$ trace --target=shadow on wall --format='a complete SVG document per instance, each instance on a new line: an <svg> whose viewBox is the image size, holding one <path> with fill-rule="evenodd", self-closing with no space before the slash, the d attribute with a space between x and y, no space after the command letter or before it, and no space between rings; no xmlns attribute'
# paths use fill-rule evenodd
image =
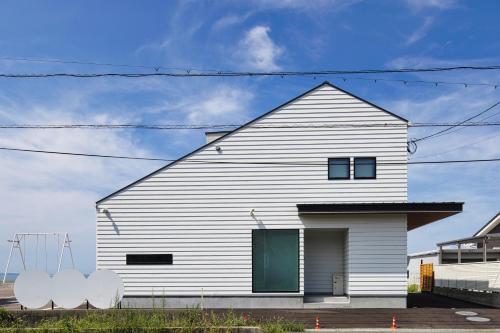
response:
<svg viewBox="0 0 500 333"><path fill-rule="evenodd" d="M257 217L255 213L255 209L253 209L250 211L250 215L257 223L257 227L260 229L265 229L265 226L262 220Z"/></svg>
<svg viewBox="0 0 500 333"><path fill-rule="evenodd" d="M106 216L110 221L112 224L114 230L117 235L120 235L120 231L117 225L113 219L109 210L107 209L105 209L104 212Z"/></svg>

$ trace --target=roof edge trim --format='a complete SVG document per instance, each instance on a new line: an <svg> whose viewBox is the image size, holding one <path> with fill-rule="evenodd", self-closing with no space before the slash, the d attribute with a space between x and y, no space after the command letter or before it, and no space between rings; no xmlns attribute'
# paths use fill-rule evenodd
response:
<svg viewBox="0 0 500 333"><path fill-rule="evenodd" d="M463 202L445 202L413 203L339 203L299 204L296 205L298 209L299 213L307 214L310 213L316 214L341 213L397 213L420 212L461 212L463 209Z"/></svg>
<svg viewBox="0 0 500 333"><path fill-rule="evenodd" d="M495 226L490 227L491 224L495 224L495 222L497 226L499 221L500 223L500 218L498 222L495 221L495 220L500 217L500 212L499 212L492 218L475 233L474 236L478 236L484 231L488 232L492 230Z"/></svg>

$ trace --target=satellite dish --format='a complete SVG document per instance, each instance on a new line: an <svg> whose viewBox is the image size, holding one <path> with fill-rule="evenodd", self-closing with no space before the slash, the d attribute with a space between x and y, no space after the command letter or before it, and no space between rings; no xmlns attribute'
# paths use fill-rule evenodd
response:
<svg viewBox="0 0 500 333"><path fill-rule="evenodd" d="M48 304L51 298L52 282L48 274L44 272L36 270L22 272L16 279L14 285L14 292L15 296L19 302L21 304L27 308L36 309L41 308Z"/></svg>
<svg viewBox="0 0 500 333"><path fill-rule="evenodd" d="M84 302L86 297L86 280L82 273L76 270L70 269L72 270L59 271L53 278L52 299L58 306L69 309L76 308Z"/></svg>
<svg viewBox="0 0 500 333"><path fill-rule="evenodd" d="M122 300L124 292L124 286L122 280L115 272L108 270L97 270L90 275L87 280L87 301L95 307L101 309L107 309L116 306L116 304Z"/></svg>

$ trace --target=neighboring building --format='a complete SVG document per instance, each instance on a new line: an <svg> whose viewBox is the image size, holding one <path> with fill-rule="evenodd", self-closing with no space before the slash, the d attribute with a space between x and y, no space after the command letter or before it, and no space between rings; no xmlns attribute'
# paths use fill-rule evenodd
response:
<svg viewBox="0 0 500 333"><path fill-rule="evenodd" d="M500 234L500 213L499 211L496 215L481 228L474 234L474 237L487 235L496 234Z"/></svg>
<svg viewBox="0 0 500 333"><path fill-rule="evenodd" d="M165 307L193 306L203 301L204 307L267 307L298 308L309 307L405 307L407 291L406 268L407 231L460 212L463 203L407 203L407 120L406 120L326 82L229 133L211 133L206 145L97 202L97 269L114 269L126 284L124 306L152 306L153 300Z"/></svg>
<svg viewBox="0 0 500 333"><path fill-rule="evenodd" d="M408 264L407 268L408 272L408 284L420 284L420 264L431 264L435 265L439 264L439 250L432 250L423 252L408 254Z"/></svg>
<svg viewBox="0 0 500 333"><path fill-rule="evenodd" d="M445 264L468 263L488 261L500 261L500 213L498 213L471 237L441 243L437 245L442 247L440 260L440 249L423 252L408 254L408 284L418 283L420 274L420 264L432 263L436 265L441 263ZM486 253L483 245L484 241L486 245ZM457 245L460 244L460 252Z"/></svg>

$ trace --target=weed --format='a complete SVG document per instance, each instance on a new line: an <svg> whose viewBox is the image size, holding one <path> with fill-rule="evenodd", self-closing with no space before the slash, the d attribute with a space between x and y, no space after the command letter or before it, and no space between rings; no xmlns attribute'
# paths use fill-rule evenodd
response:
<svg viewBox="0 0 500 333"><path fill-rule="evenodd" d="M198 307L175 311L166 311L162 309L143 310L133 309L112 309L104 311L97 310L88 312L82 316L65 316L58 318L47 318L31 323L23 322L17 315L4 310L0 310L0 327L15 329L20 332L25 328L36 328L44 332L54 331L69 332L82 332L88 330L102 330L114 332L153 331L171 327L178 328L180 333L188 333L196 331L200 331L211 333L218 333L232 327L249 326L260 326L264 333L279 333L304 331L304 325L279 318L274 318L270 320L255 320L246 316L240 315L231 310L223 312L203 311Z"/></svg>
<svg viewBox="0 0 500 333"><path fill-rule="evenodd" d="M419 292L419 286L416 284L412 284L408 285L407 289L408 293L415 293Z"/></svg>

